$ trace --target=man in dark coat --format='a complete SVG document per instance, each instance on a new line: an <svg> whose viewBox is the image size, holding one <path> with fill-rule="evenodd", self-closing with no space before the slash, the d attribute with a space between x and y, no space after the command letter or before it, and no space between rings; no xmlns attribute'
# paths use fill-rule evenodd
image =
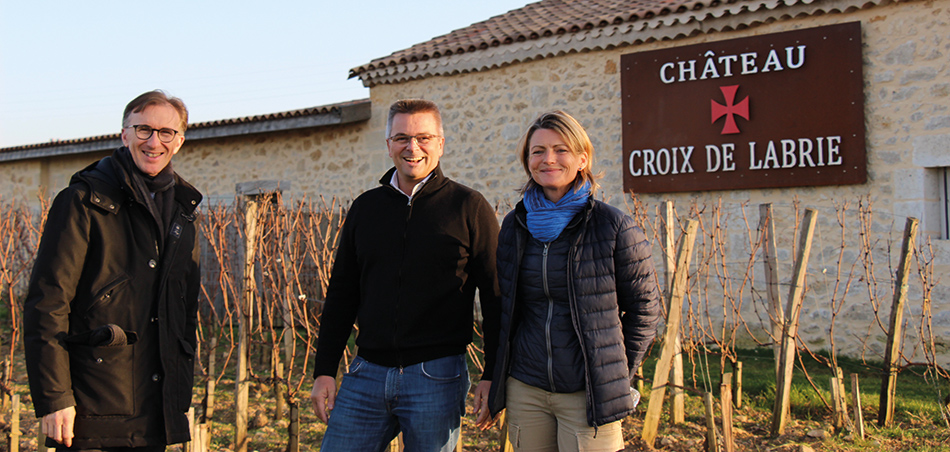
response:
<svg viewBox="0 0 950 452"><path fill-rule="evenodd" d="M173 171L170 158L183 146L188 111L182 101L159 91L146 92L129 103L124 112L121 136L124 147L73 175L68 187L58 194L51 205L32 275L24 308L25 352L33 403L48 445L59 450L162 451L166 445L190 440L186 413L190 405L193 381L199 275L199 252L195 210L202 195Z"/></svg>

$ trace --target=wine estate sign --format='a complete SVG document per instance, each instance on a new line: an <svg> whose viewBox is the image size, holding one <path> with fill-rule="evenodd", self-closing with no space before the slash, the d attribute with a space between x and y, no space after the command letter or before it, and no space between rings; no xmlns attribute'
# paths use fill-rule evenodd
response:
<svg viewBox="0 0 950 452"><path fill-rule="evenodd" d="M621 61L624 191L648 193L828 185L859 184L866 182L866 163L861 30L859 22L623 55Z"/></svg>

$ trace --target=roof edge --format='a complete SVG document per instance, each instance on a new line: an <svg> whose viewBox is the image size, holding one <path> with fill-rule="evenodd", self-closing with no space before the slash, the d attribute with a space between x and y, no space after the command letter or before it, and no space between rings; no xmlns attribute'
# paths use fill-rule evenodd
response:
<svg viewBox="0 0 950 452"><path fill-rule="evenodd" d="M370 99L360 99L352 101L303 109L247 117L201 122L188 125L187 140L192 141L262 133L271 133L290 130L303 129L345 124L370 120L372 111ZM10 147L0 149L0 162L4 162L106 151L114 149L122 145L119 133L114 134Z"/></svg>
<svg viewBox="0 0 950 452"><path fill-rule="evenodd" d="M720 3L716 5L616 24L490 47L479 51L371 68L366 65L351 70L351 77L358 77L367 88L383 84L392 84L430 77L483 71L515 64L564 54L609 49L658 41L671 40L715 32L739 30L779 21L831 13L839 13L889 4L894 0L754 0Z"/></svg>

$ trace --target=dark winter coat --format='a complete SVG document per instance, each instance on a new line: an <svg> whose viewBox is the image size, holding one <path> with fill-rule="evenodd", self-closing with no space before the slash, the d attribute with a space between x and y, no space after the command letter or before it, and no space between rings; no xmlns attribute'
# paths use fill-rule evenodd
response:
<svg viewBox="0 0 950 452"><path fill-rule="evenodd" d="M33 270L24 309L24 343L32 400L38 417L75 405L76 409L73 448L130 447L179 443L190 439L187 415L191 400L196 342L196 318L200 279L195 210L202 197L198 191L175 174L173 214L164 239L159 236L160 226L132 186L129 175L118 165L112 165L113 154L73 175L69 186L57 195L51 206ZM116 324L128 336L127 345L96 345L101 326Z"/></svg>
<svg viewBox="0 0 950 452"><path fill-rule="evenodd" d="M612 206L592 199L580 213L580 227L566 231L572 243L568 252L565 278L567 282L571 316L581 347L586 386L586 409L589 426L600 426L623 418L632 413L633 403L630 393L630 380L655 335L660 313L659 299L651 247L642 230L635 226L633 220ZM526 211L522 202L504 218L499 239L497 267L502 301L501 338L488 406L494 416L505 407L505 381L508 376L511 340L519 326L518 275L525 247L530 237L526 224Z"/></svg>

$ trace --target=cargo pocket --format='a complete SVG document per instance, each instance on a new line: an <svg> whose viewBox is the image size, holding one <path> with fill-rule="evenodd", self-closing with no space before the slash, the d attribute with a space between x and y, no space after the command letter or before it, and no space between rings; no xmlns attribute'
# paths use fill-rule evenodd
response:
<svg viewBox="0 0 950 452"><path fill-rule="evenodd" d="M521 447L520 440L520 426L514 423L508 422L507 429L507 439L510 444L517 450Z"/></svg>
<svg viewBox="0 0 950 452"><path fill-rule="evenodd" d="M190 408L194 381L194 358L195 352L193 347L185 339L179 339L182 351L178 365L179 371L176 391L178 395L178 411L185 412Z"/></svg>
<svg viewBox="0 0 950 452"><path fill-rule="evenodd" d="M71 344L70 349L70 369L73 389L77 405L77 414L87 416L128 416L134 414L134 345L104 346L106 347Z"/></svg>
<svg viewBox="0 0 950 452"><path fill-rule="evenodd" d="M575 434L576 435L578 450L594 452L616 452L624 449L623 434L622 435L621 421L615 421L599 427L596 431L592 428L586 429Z"/></svg>

